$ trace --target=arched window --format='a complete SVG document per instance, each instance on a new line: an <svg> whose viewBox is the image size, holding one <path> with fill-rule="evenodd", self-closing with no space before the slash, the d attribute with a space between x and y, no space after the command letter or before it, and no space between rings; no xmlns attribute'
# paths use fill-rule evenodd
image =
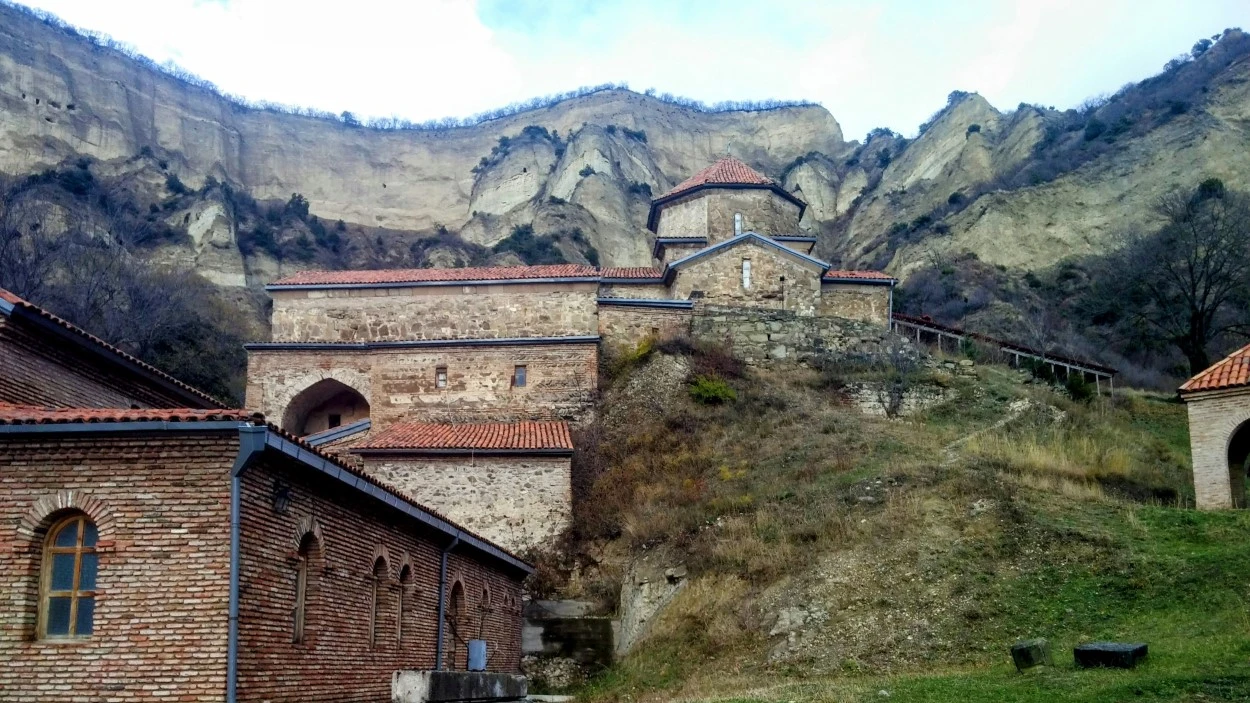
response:
<svg viewBox="0 0 1250 703"><path fill-rule="evenodd" d="M94 605L98 563L96 549L98 537L96 525L85 515L78 513L56 522L49 531L43 550L39 631L41 638L77 638L88 637L93 633Z"/></svg>
<svg viewBox="0 0 1250 703"><path fill-rule="evenodd" d="M387 570L386 561L379 556L375 561L372 569L371 586L370 613L369 639L371 648L376 648L380 642L381 619Z"/></svg>
<svg viewBox="0 0 1250 703"><path fill-rule="evenodd" d="M450 593L445 622L448 649L451 653L451 668L455 669L457 665L457 659L467 639L464 635L465 600L463 584L457 580L453 585ZM464 665L467 669L467 658Z"/></svg>
<svg viewBox="0 0 1250 703"><path fill-rule="evenodd" d="M293 611L293 642L300 643L305 640L306 630L306 611L310 588L310 575L312 571L310 564L317 546L316 537L311 533L304 536L300 544L296 569L296 580L295 605Z"/></svg>
<svg viewBox="0 0 1250 703"><path fill-rule="evenodd" d="M405 602L409 595L411 588L411 569L409 565L405 564L401 569L399 577L399 586L397 606L396 635L397 644L402 647L403 641L403 631L405 608Z"/></svg>

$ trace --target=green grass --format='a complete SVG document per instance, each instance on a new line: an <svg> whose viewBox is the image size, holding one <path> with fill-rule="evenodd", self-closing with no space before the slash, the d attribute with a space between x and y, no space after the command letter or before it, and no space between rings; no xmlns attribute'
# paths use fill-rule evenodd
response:
<svg viewBox="0 0 1250 703"><path fill-rule="evenodd" d="M665 553L690 567L691 584L658 619L650 639L578 692L590 701L851 701L888 700L925 701L1250 701L1250 513L1200 513L1186 508L1188 445L1183 406L1155 396L1126 393L1113 402L1075 403L1046 389L1022 385L1011 371L979 367L977 379L948 379L952 401L910 421L868 418L832 401L818 378L800 373L755 375L735 382L739 402L714 408L679 402L648 425L634 426L607 474L627 529L616 549ZM782 603L818 603L828 610L827 637L797 659L771 656L781 638L768 635L768 616ZM1101 639L1148 642L1151 657L1135 671L1078 671L1071 662L1073 645ZM1008 647L1019 638L1049 638L1056 666L1021 676L1011 667ZM951 441L992 426L1024 398L1042 409L948 452ZM890 616L925 619L915 642L901 640L904 623ZM714 596L726 580L738 589L731 605ZM849 575L845 586L821 590L830 575ZM1165 489L1182 500L1158 501L1150 491Z"/></svg>

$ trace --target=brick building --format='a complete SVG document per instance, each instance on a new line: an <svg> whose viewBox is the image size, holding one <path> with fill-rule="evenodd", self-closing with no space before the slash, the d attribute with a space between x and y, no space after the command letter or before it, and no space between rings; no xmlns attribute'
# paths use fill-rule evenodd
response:
<svg viewBox="0 0 1250 703"><path fill-rule="evenodd" d="M223 408L221 402L100 340L66 321L26 301L6 290L0 288L0 402L63 407L152 407Z"/></svg>
<svg viewBox="0 0 1250 703"><path fill-rule="evenodd" d="M1247 508L1247 462L1250 457L1250 345L1246 345L1187 381L1180 389L1180 396L1187 406L1196 504L1199 509Z"/></svg>
<svg viewBox="0 0 1250 703"><path fill-rule="evenodd" d="M486 640L489 671L512 672L519 668L521 583L532 567L499 546L418 503L405 493L244 411L232 410L4 291L0 322L0 487L0 699L7 701L389 701L392 673L398 669L466 668L468 639Z"/></svg>
<svg viewBox="0 0 1250 703"><path fill-rule="evenodd" d="M749 362L796 357L878 343L889 329L894 278L875 271L839 271L811 255L817 239L799 234L804 201L736 159L722 159L653 201L647 225L654 233L655 267L601 269L575 264L538 266L366 271L307 271L284 278L266 287L273 297L272 341L249 345L247 404L315 443L332 436L332 450L464 521L470 520L504 544L520 550L538 546L563 526L569 512L569 448L518 446L378 446L420 426L437 425L445 435L479 436L482 426L501 437L527 437L526 423L557 423L561 437L569 433L560 423L578 422L595 398L600 343L633 345L648 337L685 335L726 340Z"/></svg>

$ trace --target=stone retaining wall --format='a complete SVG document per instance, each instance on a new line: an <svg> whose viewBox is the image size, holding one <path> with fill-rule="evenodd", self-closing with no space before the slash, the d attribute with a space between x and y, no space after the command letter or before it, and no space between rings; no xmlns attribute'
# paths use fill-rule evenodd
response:
<svg viewBox="0 0 1250 703"><path fill-rule="evenodd" d="M734 353L748 363L765 363L771 360L792 360L805 361L823 353L870 353L878 350L888 333L887 329L877 324L840 318L805 316L790 311L696 306L691 322L692 336L713 341L728 341Z"/></svg>

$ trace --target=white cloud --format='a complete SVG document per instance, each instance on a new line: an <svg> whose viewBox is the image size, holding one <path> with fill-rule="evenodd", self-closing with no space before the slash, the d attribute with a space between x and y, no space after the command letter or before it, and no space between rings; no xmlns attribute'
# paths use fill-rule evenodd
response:
<svg viewBox="0 0 1250 703"><path fill-rule="evenodd" d="M886 126L909 134L956 89L980 92L1002 109L1024 101L1064 107L1156 72L1168 58L1185 50L1195 39L1244 22L1250 11L1244 0L1210 0L1201 4L1155 0L969 0L955 4L892 0L866 5L851 0L763 3L753 0L622 0L587 3L574 0L462 0L316 2L281 0L29 0L76 25L105 32L159 61L170 60L234 93L251 98L375 116L397 115L417 120L466 115L582 85L626 81L637 89L650 87L707 101L801 97L822 102L840 121L848 138L860 138L871 127Z"/></svg>

